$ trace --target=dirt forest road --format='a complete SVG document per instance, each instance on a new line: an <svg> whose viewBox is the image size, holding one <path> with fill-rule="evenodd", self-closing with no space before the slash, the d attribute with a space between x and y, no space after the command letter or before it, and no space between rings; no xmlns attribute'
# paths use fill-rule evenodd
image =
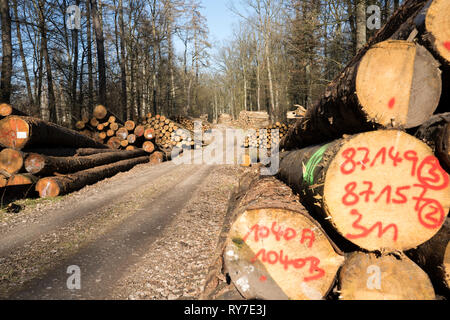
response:
<svg viewBox="0 0 450 320"><path fill-rule="evenodd" d="M226 212L228 199L243 169L232 165L175 164L170 161L155 166L139 165L128 172L122 173L64 197L24 203L24 209L18 213L0 213L0 299L196 299L202 293L208 269L213 260L218 238ZM79 268L81 289L70 288L74 283L73 268Z"/></svg>

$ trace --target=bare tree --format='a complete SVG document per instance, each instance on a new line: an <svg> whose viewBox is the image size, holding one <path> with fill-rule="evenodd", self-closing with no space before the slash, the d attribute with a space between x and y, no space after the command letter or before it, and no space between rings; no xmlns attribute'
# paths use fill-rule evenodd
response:
<svg viewBox="0 0 450 320"><path fill-rule="evenodd" d="M0 102L10 103L11 92L12 66L13 61L12 60L12 47L11 24L11 19L9 5L9 0L0 0L1 27L2 35L2 63L0 85Z"/></svg>

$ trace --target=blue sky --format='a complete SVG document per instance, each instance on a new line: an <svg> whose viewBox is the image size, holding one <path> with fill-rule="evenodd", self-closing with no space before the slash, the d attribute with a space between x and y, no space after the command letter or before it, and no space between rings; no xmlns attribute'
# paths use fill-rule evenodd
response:
<svg viewBox="0 0 450 320"><path fill-rule="evenodd" d="M224 40L227 40L231 37L233 28L233 24L237 24L238 18L229 8L229 7L232 2L237 6L240 0L203 0L202 3L203 7L202 11L207 20L210 33L210 39L213 43L217 41L220 43Z"/></svg>
<svg viewBox="0 0 450 320"><path fill-rule="evenodd" d="M205 18L206 17L209 30L209 40L212 46L210 53L212 53L221 46L223 42L230 39L233 33L233 25L237 25L240 18L229 9L231 2L237 7L241 0L202 0L201 3L202 7L201 12ZM175 37L175 46L179 54L183 49L183 44Z"/></svg>

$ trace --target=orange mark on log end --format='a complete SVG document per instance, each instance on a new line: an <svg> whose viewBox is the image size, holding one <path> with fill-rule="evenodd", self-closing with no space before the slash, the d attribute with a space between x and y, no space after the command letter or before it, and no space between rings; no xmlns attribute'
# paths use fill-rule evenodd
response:
<svg viewBox="0 0 450 320"><path fill-rule="evenodd" d="M267 280L267 278L263 275L258 279L262 282L263 282Z"/></svg>
<svg viewBox="0 0 450 320"><path fill-rule="evenodd" d="M450 51L450 41L446 41L448 42L444 42L444 46L446 49Z"/></svg>
<svg viewBox="0 0 450 320"><path fill-rule="evenodd" d="M389 109L392 109L394 106L396 101L394 96L393 98L391 98L388 104Z"/></svg>

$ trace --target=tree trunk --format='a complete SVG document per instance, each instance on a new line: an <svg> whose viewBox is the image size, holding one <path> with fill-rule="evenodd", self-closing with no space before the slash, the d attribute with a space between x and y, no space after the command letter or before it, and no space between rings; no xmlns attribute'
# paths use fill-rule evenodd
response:
<svg viewBox="0 0 450 320"><path fill-rule="evenodd" d="M17 40L18 40L20 56L21 56L22 65L25 79L27 90L27 92L30 108L32 110L33 116L38 116L38 112L37 112L32 92L30 79L29 76L23 45L21 33L20 24L17 7L17 0L14 0L14 13L16 21Z"/></svg>
<svg viewBox="0 0 450 320"><path fill-rule="evenodd" d="M27 117L10 116L0 121L0 145L19 150L28 147L34 147L43 146L48 147L52 146L61 147L68 147L81 148L85 147L98 148L107 148L106 146L91 139L86 136L75 131L37 118Z"/></svg>
<svg viewBox="0 0 450 320"><path fill-rule="evenodd" d="M87 25L87 48L88 70L88 113L91 114L93 110L94 104L93 93L94 89L93 80L93 71L92 54L91 23L91 18L90 0L86 0L85 3L87 14L86 13Z"/></svg>
<svg viewBox="0 0 450 320"><path fill-rule="evenodd" d="M251 173L240 181L243 194L231 215L232 224L226 241L223 255L224 269L241 294L248 299L285 299L314 300L323 299L332 287L338 270L344 259L341 254L324 232L318 223L309 216L307 211L298 201L289 187L273 177L260 178Z"/></svg>
<svg viewBox="0 0 450 320"><path fill-rule="evenodd" d="M1 68L0 89L0 103L10 103L11 89L12 91L11 81L13 69L12 48L11 21L9 6L9 0L0 0L0 14L1 20L2 42L2 64Z"/></svg>
<svg viewBox="0 0 450 320"><path fill-rule="evenodd" d="M81 105L77 103L77 90L78 68L78 47L79 43L78 38L78 29L74 28L72 31L73 54L72 75L72 86L71 91L72 113L76 119L81 119ZM80 6L80 0L76 0L74 5ZM82 73L82 67L81 70Z"/></svg>
<svg viewBox="0 0 450 320"><path fill-rule="evenodd" d="M45 18L44 14L45 6L45 1L39 0L39 9L38 7L40 24L41 40L41 44L43 57L45 61L47 76L48 104L49 120L54 123L57 123L57 119L56 100L54 91L53 84L52 68L48 49L47 32Z"/></svg>
<svg viewBox="0 0 450 320"><path fill-rule="evenodd" d="M339 298L343 300L435 300L435 293L433 287L429 278L423 270L402 253L377 255L373 253L354 252L348 255L342 268L339 274Z"/></svg>
<svg viewBox="0 0 450 320"><path fill-rule="evenodd" d="M430 147L419 140L401 131L393 130L379 130L347 137L330 143L281 154L278 176L300 194L301 199L315 211L318 217L322 217L330 223L331 228L336 230L338 234L327 233L336 237L336 243L347 246L349 240L361 248L371 251L376 250L406 250L417 246L433 237L445 221L450 205L450 200L448 195L450 191L449 176L440 166Z"/></svg>
<svg viewBox="0 0 450 320"><path fill-rule="evenodd" d="M55 197L79 190L87 185L93 184L99 181L113 176L120 172L128 171L138 164L146 163L150 160L148 156L143 156L141 157L124 160L113 163L92 168L63 176L47 177L39 180L36 185L36 191L38 191L41 197Z"/></svg>
<svg viewBox="0 0 450 320"><path fill-rule="evenodd" d="M94 25L94 29L96 37L97 56L98 68L98 81L99 89L98 104L106 104L106 68L104 46L104 37L103 32L102 19L99 12L97 4L97 0L90 0L91 10Z"/></svg>
<svg viewBox="0 0 450 320"><path fill-rule="evenodd" d="M365 0L356 0L356 51L359 51L366 43L366 5Z"/></svg>
<svg viewBox="0 0 450 320"><path fill-rule="evenodd" d="M46 156L39 154L30 154L26 157L25 166L26 171L37 176L47 176L57 174L55 173L62 174L71 173L123 160L134 158L141 156L145 156L146 152L139 149L131 151L118 151L114 152L98 153L87 156L67 157L56 157Z"/></svg>

